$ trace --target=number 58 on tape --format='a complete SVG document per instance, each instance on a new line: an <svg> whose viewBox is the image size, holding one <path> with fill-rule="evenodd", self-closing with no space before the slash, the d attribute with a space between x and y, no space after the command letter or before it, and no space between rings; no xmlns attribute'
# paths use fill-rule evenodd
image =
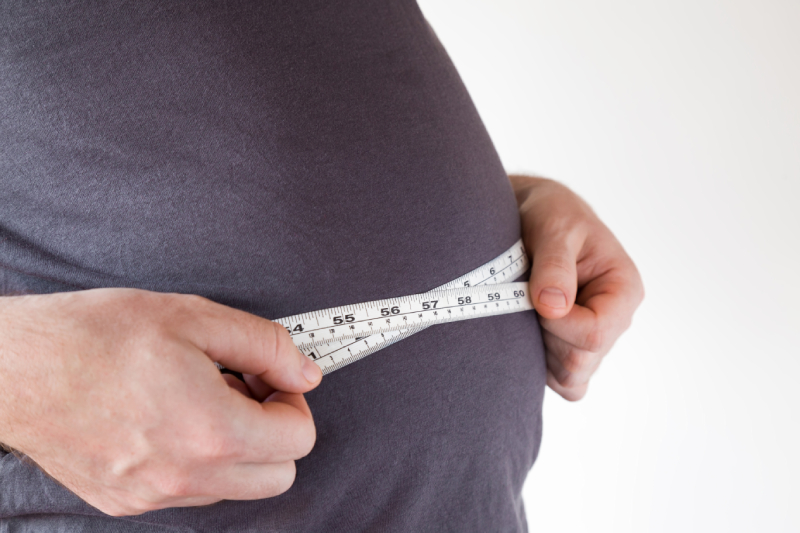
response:
<svg viewBox="0 0 800 533"><path fill-rule="evenodd" d="M348 305L300 314L275 320L288 330L296 346L319 365L325 374L364 357L430 326L443 323L524 311L533 310L526 282L511 282L527 270L529 263L523 244L519 241L500 256L463 276L427 293L399 297Z"/></svg>

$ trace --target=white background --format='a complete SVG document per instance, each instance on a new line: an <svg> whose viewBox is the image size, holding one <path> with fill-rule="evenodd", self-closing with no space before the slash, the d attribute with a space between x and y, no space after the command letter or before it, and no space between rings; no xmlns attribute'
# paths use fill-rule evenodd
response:
<svg viewBox="0 0 800 533"><path fill-rule="evenodd" d="M583 401L569 404L548 390L545 402L544 440L539 458L523 490L531 531L559 532L800 531L800 311L800 214L800 1L622 0L593 1L535 0L420 0L421 7L459 68L508 170L535 173L563 181L584 197L619 237L643 273L647 296L630 329L606 358Z"/></svg>

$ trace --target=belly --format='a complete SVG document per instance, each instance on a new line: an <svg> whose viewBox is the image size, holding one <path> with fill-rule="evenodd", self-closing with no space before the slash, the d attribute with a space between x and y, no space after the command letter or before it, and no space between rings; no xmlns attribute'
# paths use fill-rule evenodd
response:
<svg viewBox="0 0 800 533"><path fill-rule="evenodd" d="M16 287L40 293L111 285L199 294L271 319L337 305L428 291L494 258L519 238L519 220L513 193L489 138L452 64L413 3L342 2L334 9L323 3L298 15L291 1L268 6L194 12L177 4L169 24L129 24L130 19L148 18L148 10L84 14L102 18L97 31L70 54L36 40L53 39L69 50L75 38L43 17L39 35L32 31L5 55L7 108L26 125L1 131L7 141L1 169L3 210L0 214L0 268ZM320 436L312 455L299 462L297 484L284 496L258 502L225 502L212 507L215 517L236 523L246 517L275 529L301 520L307 530L322 530L322 523L351 527L369 519L385 529L417 530L458 517L477 529L492 530L522 521L518 492L539 448L545 367L536 315L525 313L436 326L328 376L308 397ZM198 520L207 509L162 512L156 522Z"/></svg>

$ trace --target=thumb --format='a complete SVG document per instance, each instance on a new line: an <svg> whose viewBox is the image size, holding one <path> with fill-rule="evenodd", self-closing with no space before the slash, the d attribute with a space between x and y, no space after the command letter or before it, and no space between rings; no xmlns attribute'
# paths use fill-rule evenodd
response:
<svg viewBox="0 0 800 533"><path fill-rule="evenodd" d="M296 348L285 328L281 325L254 315L205 300L200 307L208 307L201 311L199 320L192 320L191 340L213 361L218 362L228 369L257 376L267 385L278 391L297 393L307 392L318 385L323 373L315 363Z"/></svg>
<svg viewBox="0 0 800 533"><path fill-rule="evenodd" d="M535 310L544 318L553 319L560 318L568 314L575 302L577 291L577 257L581 244L574 239L563 235L540 235L536 240L536 245L533 250L533 263L529 285Z"/></svg>

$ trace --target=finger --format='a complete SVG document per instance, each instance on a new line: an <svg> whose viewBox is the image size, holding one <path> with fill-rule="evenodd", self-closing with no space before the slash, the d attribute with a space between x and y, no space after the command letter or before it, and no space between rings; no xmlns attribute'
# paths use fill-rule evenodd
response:
<svg viewBox="0 0 800 533"><path fill-rule="evenodd" d="M305 456L311 451L316 440L316 430L310 410L303 396L295 393L275 392L263 403L254 402L239 395L230 395L230 405L224 406L229 416L231 429L229 434L235 441L236 462L250 462L263 464L295 460Z"/></svg>
<svg viewBox="0 0 800 533"><path fill-rule="evenodd" d="M141 500L142 503L134 506L127 504L129 508L135 509L135 512L126 512L122 514L123 516L136 515L151 511L165 509L175 507L189 507L210 505L219 502L222 498L215 496L208 496L204 495L198 496L169 496L159 495L153 498L154 501ZM124 506L127 502L123 500L120 505ZM202 490L207 491L208 487L204 486ZM129 495L126 500L130 499Z"/></svg>
<svg viewBox="0 0 800 533"><path fill-rule="evenodd" d="M557 228L544 227L536 229L532 238L534 245L532 252L533 262L529 284L535 309L543 317L553 319L562 317L569 313L577 295L577 269L578 255L583 244L583 237L581 233Z"/></svg>
<svg viewBox="0 0 800 533"><path fill-rule="evenodd" d="M299 394L288 393L280 391L275 391L266 398L264 402L279 402L293 407L305 415L308 419L313 420L311 411L303 395Z"/></svg>
<svg viewBox="0 0 800 533"><path fill-rule="evenodd" d="M286 492L294 482L296 474L296 467L293 460L279 463L267 464L235 464L208 481L208 487L213 488L213 497L228 500L254 500L273 497Z"/></svg>
<svg viewBox="0 0 800 533"><path fill-rule="evenodd" d="M604 354L590 352L578 349L545 331L543 336L545 341L547 362L548 368L562 386L571 387L586 384L600 365Z"/></svg>
<svg viewBox="0 0 800 533"><path fill-rule="evenodd" d="M278 347L277 350L293 353L292 357L287 356L281 364L274 364L268 365L262 373L253 372L260 380L269 386L277 390L288 392L307 392L307 390L297 390L281 386L283 378L282 373L286 372L286 369L293 366L299 357L301 370L307 382L312 384L312 388L316 387L322 379L322 372L318 365L310 358L298 350L293 343L289 334L281 325L273 323L275 327Z"/></svg>
<svg viewBox="0 0 800 533"><path fill-rule="evenodd" d="M573 387L566 387L561 385L555 378L548 370L547 385L558 394L568 401L577 401L581 399L585 396L588 389L588 383Z"/></svg>
<svg viewBox="0 0 800 533"><path fill-rule="evenodd" d="M222 500L252 500L276 496L287 490L293 483L296 473L294 461L285 461L278 463L267 464L247 463L235 463L222 468L218 467L194 471L190 477L165 483L158 492L147 493L144 498L132 497L128 496L127 500L138 500L135 505L129 506L133 511L124 514L138 514L145 511L174 507L185 507L207 505Z"/></svg>
<svg viewBox="0 0 800 533"><path fill-rule="evenodd" d="M253 398L260 402L262 402L268 398L276 390L265 383L257 376L250 374L243 374L244 381L248 388Z"/></svg>
<svg viewBox="0 0 800 533"><path fill-rule="evenodd" d="M230 374L221 374L223 379L228 385L228 386L237 391L247 398L254 398L250 391L247 385L236 377Z"/></svg>
<svg viewBox="0 0 800 533"><path fill-rule="evenodd" d="M203 299L195 297L187 301L193 303L192 312L186 314L190 318L184 321L184 327L190 340L213 361L218 362L227 368L243 373L258 375L264 382L278 390L300 393L313 389L321 380L322 374L318 366L295 347L286 329L271 321Z"/></svg>
<svg viewBox="0 0 800 533"><path fill-rule="evenodd" d="M607 352L622 332L629 327L633 314L641 299L628 281L619 279L617 274L609 273L590 282L583 288L578 296L578 301L566 316L558 319L543 317L540 321L542 328L578 348L592 352Z"/></svg>

